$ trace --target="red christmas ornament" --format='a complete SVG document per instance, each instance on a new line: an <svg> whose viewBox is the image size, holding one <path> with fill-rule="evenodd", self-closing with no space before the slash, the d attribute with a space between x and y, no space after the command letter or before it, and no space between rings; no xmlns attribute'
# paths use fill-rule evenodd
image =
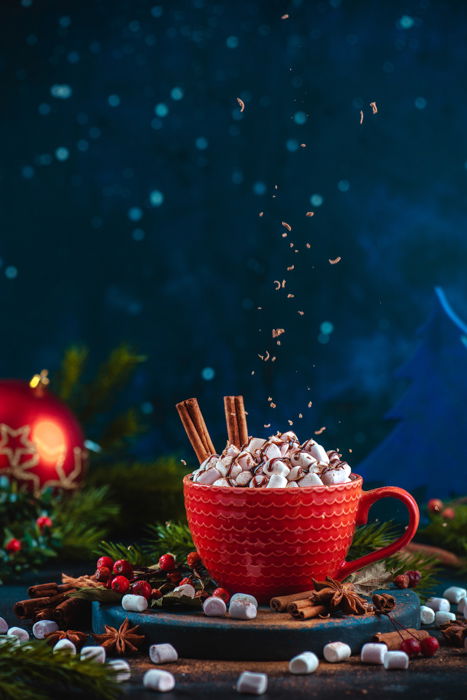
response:
<svg viewBox="0 0 467 700"><path fill-rule="evenodd" d="M445 519L449 519L451 520L455 518L455 511L453 508L449 507L447 508L445 508L442 512L442 517Z"/></svg>
<svg viewBox="0 0 467 700"><path fill-rule="evenodd" d="M17 380L0 380L0 475L7 475L36 493L47 487L58 487L64 489L73 489L77 487L84 474L87 452L84 446L84 437L78 421L65 404L47 391L46 387L48 383L47 372L43 371L40 375L35 375L29 383Z"/></svg>
<svg viewBox="0 0 467 700"><path fill-rule="evenodd" d="M13 538L8 541L5 546L5 550L9 553L16 553L20 551L22 547L22 543L19 539Z"/></svg>

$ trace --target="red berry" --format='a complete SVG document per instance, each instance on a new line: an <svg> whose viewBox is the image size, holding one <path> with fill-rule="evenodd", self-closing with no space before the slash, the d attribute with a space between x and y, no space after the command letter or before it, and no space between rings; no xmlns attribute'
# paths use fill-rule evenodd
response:
<svg viewBox="0 0 467 700"><path fill-rule="evenodd" d="M126 577L122 575L118 575L113 578L111 585L112 590L123 594L127 592L130 586L130 582Z"/></svg>
<svg viewBox="0 0 467 700"><path fill-rule="evenodd" d="M147 581L142 580L134 582L131 586L131 593L133 594L142 596L148 599L151 597L152 591L151 585Z"/></svg>
<svg viewBox="0 0 467 700"><path fill-rule="evenodd" d="M186 577L181 580L180 579L179 585L189 584L192 585L192 580L190 577Z"/></svg>
<svg viewBox="0 0 467 700"><path fill-rule="evenodd" d="M128 578L132 578L133 574L133 568L131 564L127 560L122 559L114 562L112 570L113 574L122 575Z"/></svg>
<svg viewBox="0 0 467 700"><path fill-rule="evenodd" d="M422 639L420 645L422 654L427 657L431 657L435 655L439 648L439 642L435 637L429 636Z"/></svg>
<svg viewBox="0 0 467 700"><path fill-rule="evenodd" d="M187 565L191 568L192 568L199 564L201 561L200 555L196 551L192 551L187 555L186 559Z"/></svg>
<svg viewBox="0 0 467 700"><path fill-rule="evenodd" d="M455 511L453 508L447 507L449 508L445 508L442 512L442 517L445 519L449 519L451 520L455 518Z"/></svg>
<svg viewBox="0 0 467 700"><path fill-rule="evenodd" d="M160 557L158 564L159 564L159 568L164 571L170 571L174 569L175 567L175 559L173 555L171 554L165 554Z"/></svg>
<svg viewBox="0 0 467 700"><path fill-rule="evenodd" d="M400 646L400 650L404 652L411 658L418 656L421 650L421 643L416 639L411 637L403 640Z"/></svg>
<svg viewBox="0 0 467 700"><path fill-rule="evenodd" d="M159 588L153 588L151 592L151 598L156 599L160 598L163 595Z"/></svg>
<svg viewBox="0 0 467 700"><path fill-rule="evenodd" d="M443 502L439 499L430 499L428 502L427 506L429 511L433 513L439 513L443 507Z"/></svg>
<svg viewBox="0 0 467 700"><path fill-rule="evenodd" d="M102 566L96 570L94 577L97 581L104 582L104 583L108 581L111 576L111 571L110 567Z"/></svg>
<svg viewBox="0 0 467 700"><path fill-rule="evenodd" d="M212 594L214 596L219 597L227 604L230 599L230 595L228 591L226 589L222 588L219 587L214 590Z"/></svg>
<svg viewBox="0 0 467 700"><path fill-rule="evenodd" d="M5 550L10 553L16 553L20 551L22 547L22 544L20 540L15 538L12 538L7 542L5 546Z"/></svg>
<svg viewBox="0 0 467 700"><path fill-rule="evenodd" d="M394 583L397 587L402 589L407 588L408 588L410 584L410 580L408 575L404 574L400 574L394 578Z"/></svg>
<svg viewBox="0 0 467 700"><path fill-rule="evenodd" d="M167 580L175 584L179 584L180 580L182 579L182 575L181 574L178 570L173 570L175 571L168 572L167 575Z"/></svg>
<svg viewBox="0 0 467 700"><path fill-rule="evenodd" d="M421 579L421 573L417 570L412 570L405 572L405 575L409 577L409 587L416 587L420 581Z"/></svg>
<svg viewBox="0 0 467 700"><path fill-rule="evenodd" d="M48 528L52 527L53 523L52 519L50 517L46 516L41 516L36 519L36 523L37 525L41 530L47 527Z"/></svg>
<svg viewBox="0 0 467 700"><path fill-rule="evenodd" d="M102 567L106 567L108 568L112 571L113 566L114 562L111 557L107 556L102 556L97 560L96 564L96 568L98 569Z"/></svg>

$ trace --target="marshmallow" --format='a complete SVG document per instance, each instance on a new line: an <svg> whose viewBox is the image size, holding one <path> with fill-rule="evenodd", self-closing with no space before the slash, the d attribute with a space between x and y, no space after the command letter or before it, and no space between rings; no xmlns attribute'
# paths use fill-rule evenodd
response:
<svg viewBox="0 0 467 700"><path fill-rule="evenodd" d="M251 452L247 451L242 451L236 458L236 464L241 467L242 470L247 470L252 468L256 463L255 459Z"/></svg>
<svg viewBox="0 0 467 700"><path fill-rule="evenodd" d="M53 652L55 653L60 651L68 653L75 656L77 652L76 647L70 640L66 639L61 639L55 644L53 648Z"/></svg>
<svg viewBox="0 0 467 700"><path fill-rule="evenodd" d="M351 651L350 647L346 644L338 641L338 642L329 643L324 646L323 651L323 655L326 661L333 663L339 662L349 658L351 655Z"/></svg>
<svg viewBox="0 0 467 700"><path fill-rule="evenodd" d="M216 486L227 487L230 485L228 480L225 478L220 478L218 479L212 483L212 486Z"/></svg>
<svg viewBox="0 0 467 700"><path fill-rule="evenodd" d="M294 466L297 466L305 468L311 467L312 465L316 465L317 461L310 453L303 451L299 451L293 453L290 457L291 464Z"/></svg>
<svg viewBox="0 0 467 700"><path fill-rule="evenodd" d="M146 597L139 595L131 594L127 594L122 597L121 602L122 608L127 611L141 612L147 609L148 603Z"/></svg>
<svg viewBox="0 0 467 700"><path fill-rule="evenodd" d="M281 434L281 439L284 440L288 441L290 443L297 443L298 441L298 437L293 431L289 430Z"/></svg>
<svg viewBox="0 0 467 700"><path fill-rule="evenodd" d="M345 483L349 480L347 475L344 469L337 468L326 470L322 475L322 480L323 484L328 485L333 485L338 484Z"/></svg>
<svg viewBox="0 0 467 700"><path fill-rule="evenodd" d="M161 692L167 692L172 690L175 685L175 678L170 672L158 669L150 669L143 675L143 683L144 687Z"/></svg>
<svg viewBox="0 0 467 700"><path fill-rule="evenodd" d="M455 613L448 612L444 611L435 611L435 622L438 627L440 627L446 623L451 621L455 621L456 617Z"/></svg>
<svg viewBox="0 0 467 700"><path fill-rule="evenodd" d="M463 599L465 599L467 595L467 589L455 586L453 586L446 589L443 594L443 597L447 599L450 603L457 604Z"/></svg>
<svg viewBox="0 0 467 700"><path fill-rule="evenodd" d="M25 629L19 627L13 626L15 627L10 627L7 631L7 636L12 637L16 637L21 641L25 641L29 640L30 635L29 634Z"/></svg>
<svg viewBox="0 0 467 700"><path fill-rule="evenodd" d="M53 633L59 629L58 625L55 621L49 620L40 620L33 624L32 630L33 634L36 639L43 639L49 634Z"/></svg>
<svg viewBox="0 0 467 700"><path fill-rule="evenodd" d="M270 460L264 468L264 472L267 476L278 475L287 477L290 472L290 470L286 463L280 458L276 458Z"/></svg>
<svg viewBox="0 0 467 700"><path fill-rule="evenodd" d="M384 663L384 668L388 670L393 669L407 669L409 665L409 657L405 652L401 651L387 651L384 656L383 665Z"/></svg>
<svg viewBox="0 0 467 700"><path fill-rule="evenodd" d="M308 452L319 462L323 464L329 464L329 458L323 446L313 441L308 441L304 444L308 447L303 446L303 449ZM308 446L309 442L313 442L314 444Z"/></svg>
<svg viewBox="0 0 467 700"><path fill-rule="evenodd" d="M287 484L287 488L291 488L296 487L298 488L299 485L298 484L296 481L289 481Z"/></svg>
<svg viewBox="0 0 467 700"><path fill-rule="evenodd" d="M421 606L420 607L420 613L421 623L424 624L432 624L435 620L435 612L430 607L423 605Z"/></svg>
<svg viewBox="0 0 467 700"><path fill-rule="evenodd" d="M85 646L81 649L80 656L80 660L91 659L97 663L105 663L106 657L106 649L102 646Z"/></svg>
<svg viewBox="0 0 467 700"><path fill-rule="evenodd" d="M318 658L312 651L306 651L294 657L289 662L289 671L293 674L309 674L314 672L317 668L319 664Z"/></svg>
<svg viewBox="0 0 467 700"><path fill-rule="evenodd" d="M426 601L426 605L435 611L435 612L439 611L443 611L448 612L450 609L450 605L449 601L445 598L437 597L431 597Z"/></svg>
<svg viewBox="0 0 467 700"><path fill-rule="evenodd" d="M227 608L225 602L220 598L216 596L211 596L204 601L203 606L203 610L205 615L210 616L224 616L226 612Z"/></svg>
<svg viewBox="0 0 467 700"><path fill-rule="evenodd" d="M208 470L208 469L216 466L220 459L220 456L216 454L212 455L211 455L202 462L199 468L199 470L204 471Z"/></svg>
<svg viewBox="0 0 467 700"><path fill-rule="evenodd" d="M151 661L155 664L163 664L178 661L178 654L175 648L171 644L167 643L163 643L161 644L154 644L149 647L149 656Z"/></svg>
<svg viewBox="0 0 467 700"><path fill-rule="evenodd" d="M263 456L268 460L276 458L281 458L282 454L280 447L276 444L269 442L264 446L263 451Z"/></svg>
<svg viewBox="0 0 467 700"><path fill-rule="evenodd" d="M194 598L196 592L194 587L190 584L186 583L179 586L175 587L172 593L176 593L190 598Z"/></svg>
<svg viewBox="0 0 467 700"><path fill-rule="evenodd" d="M228 444L225 449L223 453L223 456L230 456L234 458L239 454L241 450L235 445L231 444L230 445Z"/></svg>
<svg viewBox="0 0 467 700"><path fill-rule="evenodd" d="M261 450L263 446L266 442L266 439L260 438L251 437L248 442L246 447L245 450L253 454Z"/></svg>
<svg viewBox="0 0 467 700"><path fill-rule="evenodd" d="M236 593L231 597L230 602L230 604L238 600L241 600L245 602L251 603L257 607L258 607L258 601L253 595L239 592L240 593Z"/></svg>
<svg viewBox="0 0 467 700"><path fill-rule="evenodd" d="M305 472L303 468L299 466L295 466L294 468L293 466L286 478L290 481L295 481L305 475Z"/></svg>
<svg viewBox="0 0 467 700"><path fill-rule="evenodd" d="M229 613L232 618L237 619L243 619L247 620L256 618L257 614L257 608L254 604L243 599L238 599L230 602L229 609Z"/></svg>
<svg viewBox="0 0 467 700"><path fill-rule="evenodd" d="M268 678L266 674L262 673L255 673L247 671L243 671L240 675L237 681L236 688L239 693L246 693L258 695L264 694L266 692L268 683Z"/></svg>
<svg viewBox="0 0 467 700"><path fill-rule="evenodd" d="M385 655L387 652L387 645L382 643L367 643L362 646L360 657L363 663L374 664L383 664Z"/></svg>
<svg viewBox="0 0 467 700"><path fill-rule="evenodd" d="M236 478L235 483L239 486L247 486L253 478L251 472L249 471L242 471Z"/></svg>
<svg viewBox="0 0 467 700"><path fill-rule="evenodd" d="M0 634L5 634L8 630L9 627L7 622L6 621L3 617L0 617Z"/></svg>
<svg viewBox="0 0 467 700"><path fill-rule="evenodd" d="M316 486L323 485L323 482L317 474L313 473L308 473L297 482L300 487L312 486Z"/></svg>
<svg viewBox="0 0 467 700"><path fill-rule="evenodd" d="M457 608L457 612L461 615L464 615L464 617L467 617L467 598L464 598L459 601Z"/></svg>
<svg viewBox="0 0 467 700"><path fill-rule="evenodd" d="M129 664L125 660L121 659L117 659L108 662L108 665L112 668L115 673L115 678L116 682L121 683L125 682L131 678L131 672Z"/></svg>
<svg viewBox="0 0 467 700"><path fill-rule="evenodd" d="M204 471L197 475L196 482L202 484L208 485L212 485L217 479L221 478L219 471L215 468L211 468L205 471Z"/></svg>
<svg viewBox="0 0 467 700"><path fill-rule="evenodd" d="M286 487L288 483L286 478L287 477L276 474L274 474L270 477L269 482L266 486L266 488L284 488Z"/></svg>
<svg viewBox="0 0 467 700"><path fill-rule="evenodd" d="M269 481L268 477L266 475L262 474L258 474L253 477L249 483L249 487L263 487L267 485Z"/></svg>

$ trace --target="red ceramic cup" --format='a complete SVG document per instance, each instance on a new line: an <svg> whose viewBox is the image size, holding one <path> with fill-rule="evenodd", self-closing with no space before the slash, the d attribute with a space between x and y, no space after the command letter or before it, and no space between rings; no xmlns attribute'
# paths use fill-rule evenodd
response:
<svg viewBox="0 0 467 700"><path fill-rule="evenodd" d="M230 591L250 593L263 602L276 595L298 592L312 588L312 578L322 580L326 576L342 579L364 566L393 554L411 541L418 527L419 511L414 498L403 489L388 486L365 492L362 488L363 478L354 474L351 482L343 484L286 489L219 487L202 485L192 482L188 474L183 480L185 504L189 527L196 547L208 571L217 584ZM394 497L406 504L409 514L409 523L403 535L388 546L350 562L345 561L357 525L366 523L370 507L378 500L387 497Z"/></svg>

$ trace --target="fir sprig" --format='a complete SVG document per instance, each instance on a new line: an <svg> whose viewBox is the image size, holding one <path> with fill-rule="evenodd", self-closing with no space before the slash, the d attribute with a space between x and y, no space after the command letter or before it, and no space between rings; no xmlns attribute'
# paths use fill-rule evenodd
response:
<svg viewBox="0 0 467 700"><path fill-rule="evenodd" d="M158 557L167 552L174 554L179 561L186 558L187 554L195 549L191 534L187 524L180 522L175 522L170 521L148 526L148 537L145 543L145 550L154 558Z"/></svg>
<svg viewBox="0 0 467 700"><path fill-rule="evenodd" d="M30 641L23 643L3 638L1 642L0 665L0 697L5 700L48 700L52 697L58 697L66 692L81 691L86 698L99 698L103 700L113 700L119 696L120 690L115 678L115 673L110 666L98 663L90 659L82 660L63 651L54 653L50 646L41 641Z"/></svg>
<svg viewBox="0 0 467 700"><path fill-rule="evenodd" d="M360 526L356 529L351 547L348 556L349 560L355 559L388 545L398 536L399 532L398 527L391 521L375 522Z"/></svg>
<svg viewBox="0 0 467 700"><path fill-rule="evenodd" d="M429 513L429 524L420 531L422 538L428 542L438 547L442 547L457 554L462 557L467 557L467 505L464 498L458 500L443 504L443 512L448 508L452 509L454 516L453 518L447 518L443 517L442 513Z"/></svg>
<svg viewBox="0 0 467 700"><path fill-rule="evenodd" d="M150 554L145 551L140 547L136 545L130 545L128 546L122 543L118 543L105 541L101 541L95 551L98 556L110 556L114 561L120 559L126 559L133 567L142 566L147 566L153 564Z"/></svg>

